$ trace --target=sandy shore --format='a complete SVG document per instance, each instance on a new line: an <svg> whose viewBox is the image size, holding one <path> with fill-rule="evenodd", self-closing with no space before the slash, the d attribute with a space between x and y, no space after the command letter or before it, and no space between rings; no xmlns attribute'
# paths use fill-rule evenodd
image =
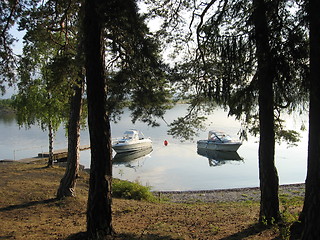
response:
<svg viewBox="0 0 320 240"><path fill-rule="evenodd" d="M231 202L248 201L260 201L260 190L257 186L256 188L241 188L231 189L215 190L193 191L170 191L164 192L158 191L153 193L157 196L167 199L172 202L181 203L209 202L226 202L233 201ZM282 197L290 196L291 197L304 197L305 189L305 183L299 184L293 184L283 185L279 186L279 196Z"/></svg>

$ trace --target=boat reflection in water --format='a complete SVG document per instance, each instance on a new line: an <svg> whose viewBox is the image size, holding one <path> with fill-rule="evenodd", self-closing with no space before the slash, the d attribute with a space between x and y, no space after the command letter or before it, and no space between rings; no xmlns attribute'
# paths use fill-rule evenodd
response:
<svg viewBox="0 0 320 240"><path fill-rule="evenodd" d="M140 150L134 151L117 153L114 157L113 160L113 164L119 165L121 164L125 164L129 162L140 158L145 156L149 154L153 151L152 147L148 147Z"/></svg>
<svg viewBox="0 0 320 240"><path fill-rule="evenodd" d="M236 151L227 152L225 151L219 151L201 148L198 148L197 151L198 154L202 156L207 157L209 162L209 166L219 166L224 164L228 162L229 161L243 161L243 158L240 157Z"/></svg>

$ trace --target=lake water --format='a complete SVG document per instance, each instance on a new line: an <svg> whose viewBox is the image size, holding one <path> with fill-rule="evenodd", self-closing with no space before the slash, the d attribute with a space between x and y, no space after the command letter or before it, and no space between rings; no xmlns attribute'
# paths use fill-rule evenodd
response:
<svg viewBox="0 0 320 240"><path fill-rule="evenodd" d="M208 129L199 133L194 142L182 142L167 135L167 125L162 121L160 127L152 128L142 123L132 124L129 113L125 113L119 123L111 125L113 138L120 138L126 129L134 128L142 131L146 137L150 137L153 142L153 150L142 157L129 161L120 160L113 163L113 177L133 181L139 181L141 184L151 186L153 190L169 191L174 190L207 190L246 187L255 187L259 185L258 168L258 138L250 136L248 141L244 142L237 152L241 160L227 160L217 161L197 153L196 139L207 139L207 131L213 129L224 131L236 138L241 125L233 118L227 117L227 113L218 108L208 119ZM37 156L38 152L48 152L48 139L47 132L43 132L39 127L34 126L29 129L19 128L14 119L0 118L0 159L11 159L16 160L24 158ZM305 181L306 174L307 144L307 131L301 132L302 139L297 146L291 147L284 143L276 146L276 164L281 184L300 183ZM165 117L166 121L170 122L185 113L186 105L181 104L168 112ZM56 134L54 148L58 149L67 148L67 139L65 135L65 131L62 127ZM81 152L80 163L86 167L90 168L90 150ZM292 120L289 116L286 123L290 129L300 129L301 119ZM88 130L83 130L81 134L81 145L89 144ZM169 142L168 146L163 146L164 139ZM139 156L128 156L132 158Z"/></svg>

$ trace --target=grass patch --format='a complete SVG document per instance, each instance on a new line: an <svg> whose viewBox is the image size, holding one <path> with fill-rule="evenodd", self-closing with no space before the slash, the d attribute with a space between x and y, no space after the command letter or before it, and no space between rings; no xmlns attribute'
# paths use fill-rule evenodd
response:
<svg viewBox="0 0 320 240"><path fill-rule="evenodd" d="M140 184L114 179L113 186L113 195L127 199L114 198L112 207L113 215L113 227L118 234L112 239L117 240L144 240L213 239L253 239L257 240L288 239L290 232L287 223L275 228L256 228L259 215L259 202L255 201L239 202L233 202L209 203L205 202L189 204L185 204L160 201L153 202L156 197L150 192L150 187L141 186ZM76 198L65 198L61 200L54 199L65 169L61 167L56 167L48 169L43 168L44 164L20 164L12 163L0 165L0 173L1 177L0 186L0 239L15 239L19 240L26 239L66 240L70 236L86 231L86 217L89 180L89 175L81 171L77 181ZM283 217L286 222L292 222L301 210L302 202L292 198L288 195L282 195L282 201ZM132 200L132 199L147 200L143 201Z"/></svg>

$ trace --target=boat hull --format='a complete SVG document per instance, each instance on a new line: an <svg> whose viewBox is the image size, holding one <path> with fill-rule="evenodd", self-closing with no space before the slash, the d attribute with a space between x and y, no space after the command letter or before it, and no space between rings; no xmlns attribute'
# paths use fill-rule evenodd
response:
<svg viewBox="0 0 320 240"><path fill-rule="evenodd" d="M148 139L143 139L146 141L133 142L132 144L131 142L119 143L114 144L112 147L117 153L121 153L128 152L139 151L148 148L152 148L152 141Z"/></svg>
<svg viewBox="0 0 320 240"><path fill-rule="evenodd" d="M124 164L129 162L140 158L145 156L149 154L153 151L152 147L150 147L136 151L134 151L118 153L114 156L113 161L114 164Z"/></svg>
<svg viewBox="0 0 320 240"><path fill-rule="evenodd" d="M218 151L231 151L229 152L237 151L241 145L243 143L239 142L228 142L222 143L218 142L214 142L206 140L200 140L198 141L197 142L197 147L201 149L206 149Z"/></svg>
<svg viewBox="0 0 320 240"><path fill-rule="evenodd" d="M239 160L243 160L236 151L222 151L212 150L203 148L199 148L198 147L197 152L200 156L206 157L209 159L213 159L219 161L226 161L233 160L237 161Z"/></svg>

